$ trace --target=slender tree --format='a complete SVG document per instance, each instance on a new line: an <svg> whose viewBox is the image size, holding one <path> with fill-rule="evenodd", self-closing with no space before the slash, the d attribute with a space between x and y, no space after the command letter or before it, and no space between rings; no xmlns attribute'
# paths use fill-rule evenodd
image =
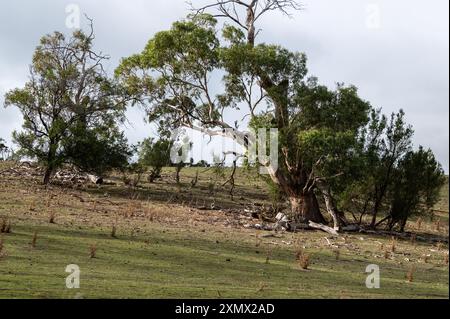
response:
<svg viewBox="0 0 450 319"><path fill-rule="evenodd" d="M138 162L139 166L144 168L144 170L149 169L148 181L152 183L158 178L162 177L161 176L162 169L170 164L170 153L172 142L168 139L163 137L158 140L152 138L148 138L144 140L138 145L139 153L138 152L139 157Z"/></svg>
<svg viewBox="0 0 450 319"><path fill-rule="evenodd" d="M431 150L426 150L421 147L416 151L409 151L400 162L394 173L395 178L390 196L391 208L389 215L386 219L388 222L388 227L391 231L397 224L402 233L405 229L408 219L414 215L425 214L431 214L434 206L438 201L441 187L445 184L446 180L442 167L436 160Z"/></svg>
<svg viewBox="0 0 450 319"><path fill-rule="evenodd" d="M386 117L376 114L371 128L371 132L368 136L366 142L366 148L363 160L365 161L367 176L367 182L371 183L372 189L370 192L370 201L373 203L371 228L375 228L380 211L383 205L386 201L386 197L394 180L394 175L395 169L401 159L411 150L412 144L412 137L414 132L411 126L405 123L405 114L402 109L397 113L392 114L389 121Z"/></svg>

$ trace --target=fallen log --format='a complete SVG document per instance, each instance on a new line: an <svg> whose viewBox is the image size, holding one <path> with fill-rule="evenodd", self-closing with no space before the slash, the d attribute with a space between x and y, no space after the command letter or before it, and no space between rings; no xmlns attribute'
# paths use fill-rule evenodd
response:
<svg viewBox="0 0 450 319"><path fill-rule="evenodd" d="M291 223L289 224L289 228L292 232L296 232L298 230L311 230L311 228L308 224L304 223Z"/></svg>
<svg viewBox="0 0 450 319"><path fill-rule="evenodd" d="M320 224L310 221L309 224L310 227L312 228L321 230L335 236L339 236L339 234L335 229L322 224Z"/></svg>
<svg viewBox="0 0 450 319"><path fill-rule="evenodd" d="M344 231L351 232L355 232L360 231L361 227L359 225L353 224L354 225L350 225L341 227L341 230Z"/></svg>

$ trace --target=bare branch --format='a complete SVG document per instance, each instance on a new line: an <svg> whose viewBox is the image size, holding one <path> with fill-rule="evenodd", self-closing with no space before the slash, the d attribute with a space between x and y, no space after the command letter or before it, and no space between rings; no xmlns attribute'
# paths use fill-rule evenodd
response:
<svg viewBox="0 0 450 319"><path fill-rule="evenodd" d="M256 23L262 16L271 11L278 11L291 18L291 11L301 10L304 7L296 0L249 0L245 1L241 0L215 0L215 2L199 7L195 7L191 2L187 2L194 13L194 15L209 13L218 18L225 18L230 20L247 32L248 42L253 45L256 38L260 30L256 31Z"/></svg>

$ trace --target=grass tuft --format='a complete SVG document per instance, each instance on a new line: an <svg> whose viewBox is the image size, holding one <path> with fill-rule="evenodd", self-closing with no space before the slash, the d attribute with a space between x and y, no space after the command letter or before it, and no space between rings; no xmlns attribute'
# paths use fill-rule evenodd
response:
<svg viewBox="0 0 450 319"><path fill-rule="evenodd" d="M334 250L334 252L336 260L340 260L340 258L341 254L339 249L335 249L337 250Z"/></svg>
<svg viewBox="0 0 450 319"><path fill-rule="evenodd" d="M310 255L305 252L304 249L301 248L297 250L296 255L296 260L301 268L304 270L306 270L309 268L310 264Z"/></svg>
<svg viewBox="0 0 450 319"><path fill-rule="evenodd" d="M31 242L31 246L32 248L36 248L37 241L38 237L38 234L36 230L33 235L32 241Z"/></svg>
<svg viewBox="0 0 450 319"><path fill-rule="evenodd" d="M92 244L90 247L90 258L92 259L96 258L97 249L97 245L96 244Z"/></svg>
<svg viewBox="0 0 450 319"><path fill-rule="evenodd" d="M416 228L419 232L420 231L422 227L423 220L420 216L417 220L416 224Z"/></svg>
<svg viewBox="0 0 450 319"><path fill-rule="evenodd" d="M414 276L416 269L416 267L415 266L411 266L411 267L407 274L406 273L406 278L408 282L412 283L414 280Z"/></svg>
<svg viewBox="0 0 450 319"><path fill-rule="evenodd" d="M51 224L55 224L56 215L55 211L51 210L53 211L50 211L49 216L49 223Z"/></svg>
<svg viewBox="0 0 450 319"><path fill-rule="evenodd" d="M390 250L393 254L394 253L396 252L397 244L397 239L394 237L392 237Z"/></svg>
<svg viewBox="0 0 450 319"><path fill-rule="evenodd" d="M117 238L116 232L117 230L117 226L115 224L112 226L111 237L113 238Z"/></svg>
<svg viewBox="0 0 450 319"><path fill-rule="evenodd" d="M269 264L270 262L270 261L272 254L272 249L270 248L267 249L266 260L266 264Z"/></svg>
<svg viewBox="0 0 450 319"><path fill-rule="evenodd" d="M0 233L4 233L8 234L11 233L11 223L7 219L3 218L1 223L0 226Z"/></svg>
<svg viewBox="0 0 450 319"><path fill-rule="evenodd" d="M441 230L441 221L442 220L438 219L435 224L435 230L438 232L442 231Z"/></svg>
<svg viewBox="0 0 450 319"><path fill-rule="evenodd" d="M411 243L415 248L416 244L417 236L416 234L412 234L411 237Z"/></svg>

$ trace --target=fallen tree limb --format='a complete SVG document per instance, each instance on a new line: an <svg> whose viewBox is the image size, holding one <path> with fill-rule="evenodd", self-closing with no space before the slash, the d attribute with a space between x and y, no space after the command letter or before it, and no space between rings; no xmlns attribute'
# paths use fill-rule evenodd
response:
<svg viewBox="0 0 450 319"><path fill-rule="evenodd" d="M308 225L312 228L321 230L335 236L339 236L339 233L334 229L325 225L312 222L311 220Z"/></svg>

